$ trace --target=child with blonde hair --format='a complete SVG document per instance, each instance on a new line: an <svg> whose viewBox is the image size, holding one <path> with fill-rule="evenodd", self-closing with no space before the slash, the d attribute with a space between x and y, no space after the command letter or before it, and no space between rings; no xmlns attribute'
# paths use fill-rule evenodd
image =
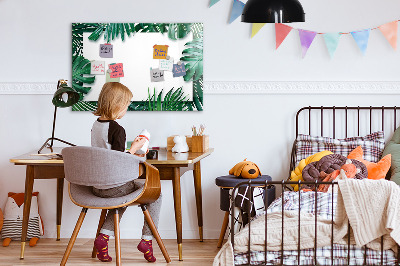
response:
<svg viewBox="0 0 400 266"><path fill-rule="evenodd" d="M91 132L91 146L98 147L125 152L126 134L124 128L115 121L122 118L125 115L131 100L133 96L131 91L125 86L118 82L109 82L104 84L99 96L98 103L98 108L93 114L100 117L93 124ZM114 225L113 216L116 210L108 210L106 218L99 235L94 242L95 247L97 250L97 256L99 260L106 262L113 261L108 252L108 245L109 237L114 235ZM94 195L105 198L119 197L127 195L143 187L143 183L135 181L138 176L132 176L132 181L115 186L92 187L92 191ZM148 224L145 220L142 232L142 238L137 248L144 254L144 258L151 263L157 261L153 254L152 243L152 233ZM156 226L158 226L159 217L162 198L160 193L160 197L153 203L146 205L151 215ZM140 155L135 153L145 144L146 139L137 137L133 142L128 152L135 156L142 157L138 162L144 160L145 153ZM127 207L125 207L117 209L121 218Z"/></svg>

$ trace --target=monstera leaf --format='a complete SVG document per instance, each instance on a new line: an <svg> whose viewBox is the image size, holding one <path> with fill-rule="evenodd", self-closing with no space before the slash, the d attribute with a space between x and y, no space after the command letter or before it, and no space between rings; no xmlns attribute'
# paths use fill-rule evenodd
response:
<svg viewBox="0 0 400 266"><path fill-rule="evenodd" d="M90 74L90 70L91 66L90 61L82 56L75 56L74 58L73 56L72 71L72 86L74 90L81 93L86 94L90 91L91 87L84 87L84 84L90 84L94 83L95 79L95 76L91 76Z"/></svg>
<svg viewBox="0 0 400 266"><path fill-rule="evenodd" d="M180 39L183 38L189 34L191 30L191 23L170 23L168 27L168 35L169 39L174 40Z"/></svg>
<svg viewBox="0 0 400 266"><path fill-rule="evenodd" d="M194 81L198 80L202 77L203 73L203 38L201 37L185 44L185 46L190 47L182 51L183 57L180 58L181 61L184 61L185 64L186 74L184 77L184 80L187 81L193 80Z"/></svg>

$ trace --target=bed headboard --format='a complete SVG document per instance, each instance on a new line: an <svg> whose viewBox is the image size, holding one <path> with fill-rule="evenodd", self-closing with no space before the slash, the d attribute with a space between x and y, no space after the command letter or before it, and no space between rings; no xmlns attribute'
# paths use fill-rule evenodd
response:
<svg viewBox="0 0 400 266"><path fill-rule="evenodd" d="M335 138L342 138L358 136L362 136L380 130L384 132L386 140L390 138L392 134L399 124L397 120L399 116L397 114L400 108L395 106L389 107L384 106L378 107L372 106L366 107L356 106L331 106L327 107L321 106L318 107L312 106L300 108L296 115L296 137L300 134L305 134L317 136L323 136ZM295 162L295 144L294 142L291 157L290 172L296 167Z"/></svg>

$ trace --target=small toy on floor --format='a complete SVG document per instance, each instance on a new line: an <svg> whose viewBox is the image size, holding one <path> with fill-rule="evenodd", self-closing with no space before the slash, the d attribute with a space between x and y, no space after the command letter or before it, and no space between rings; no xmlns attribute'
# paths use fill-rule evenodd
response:
<svg viewBox="0 0 400 266"><path fill-rule="evenodd" d="M4 215L3 226L1 229L1 233L3 241L3 246L8 247L11 241L14 240L20 241L21 239L22 227L23 213L24 193L17 193L9 192L7 201L4 210ZM27 239L30 239L29 244L31 247L35 246L41 235L43 235L43 225L38 209L38 200L37 200L39 192L32 193L31 207L28 225Z"/></svg>

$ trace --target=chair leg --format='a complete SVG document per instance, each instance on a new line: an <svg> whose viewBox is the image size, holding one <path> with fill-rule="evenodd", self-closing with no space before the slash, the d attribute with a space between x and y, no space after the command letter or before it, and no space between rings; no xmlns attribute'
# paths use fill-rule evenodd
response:
<svg viewBox="0 0 400 266"><path fill-rule="evenodd" d="M102 211L100 217L97 231L96 236L95 240L97 238L103 225L105 221L105 218L107 213L107 209L102 209ZM92 258L96 258L97 251L94 245L93 244L92 257Z"/></svg>
<svg viewBox="0 0 400 266"><path fill-rule="evenodd" d="M217 246L217 248L221 248L223 240L224 240L224 238L228 224L229 220L229 211L226 211L225 214L221 229L219 240Z"/></svg>
<svg viewBox="0 0 400 266"><path fill-rule="evenodd" d="M114 220L114 225L115 243L116 261L116 265L119 266L121 265L121 254L120 239L120 235L119 218L119 214L118 209L115 209Z"/></svg>
<svg viewBox="0 0 400 266"><path fill-rule="evenodd" d="M152 219L150 214L145 205L140 205L144 214L146 222L147 222L151 230L153 235L155 238L164 257L167 263L170 263L171 261L171 260L167 251L164 245L156 227Z"/></svg>
<svg viewBox="0 0 400 266"><path fill-rule="evenodd" d="M65 265L71 252L73 246L78 234L84 219L87 212L87 208L82 208L82 210L75 227L69 242L63 257L61 262L60 265L63 266Z"/></svg>

